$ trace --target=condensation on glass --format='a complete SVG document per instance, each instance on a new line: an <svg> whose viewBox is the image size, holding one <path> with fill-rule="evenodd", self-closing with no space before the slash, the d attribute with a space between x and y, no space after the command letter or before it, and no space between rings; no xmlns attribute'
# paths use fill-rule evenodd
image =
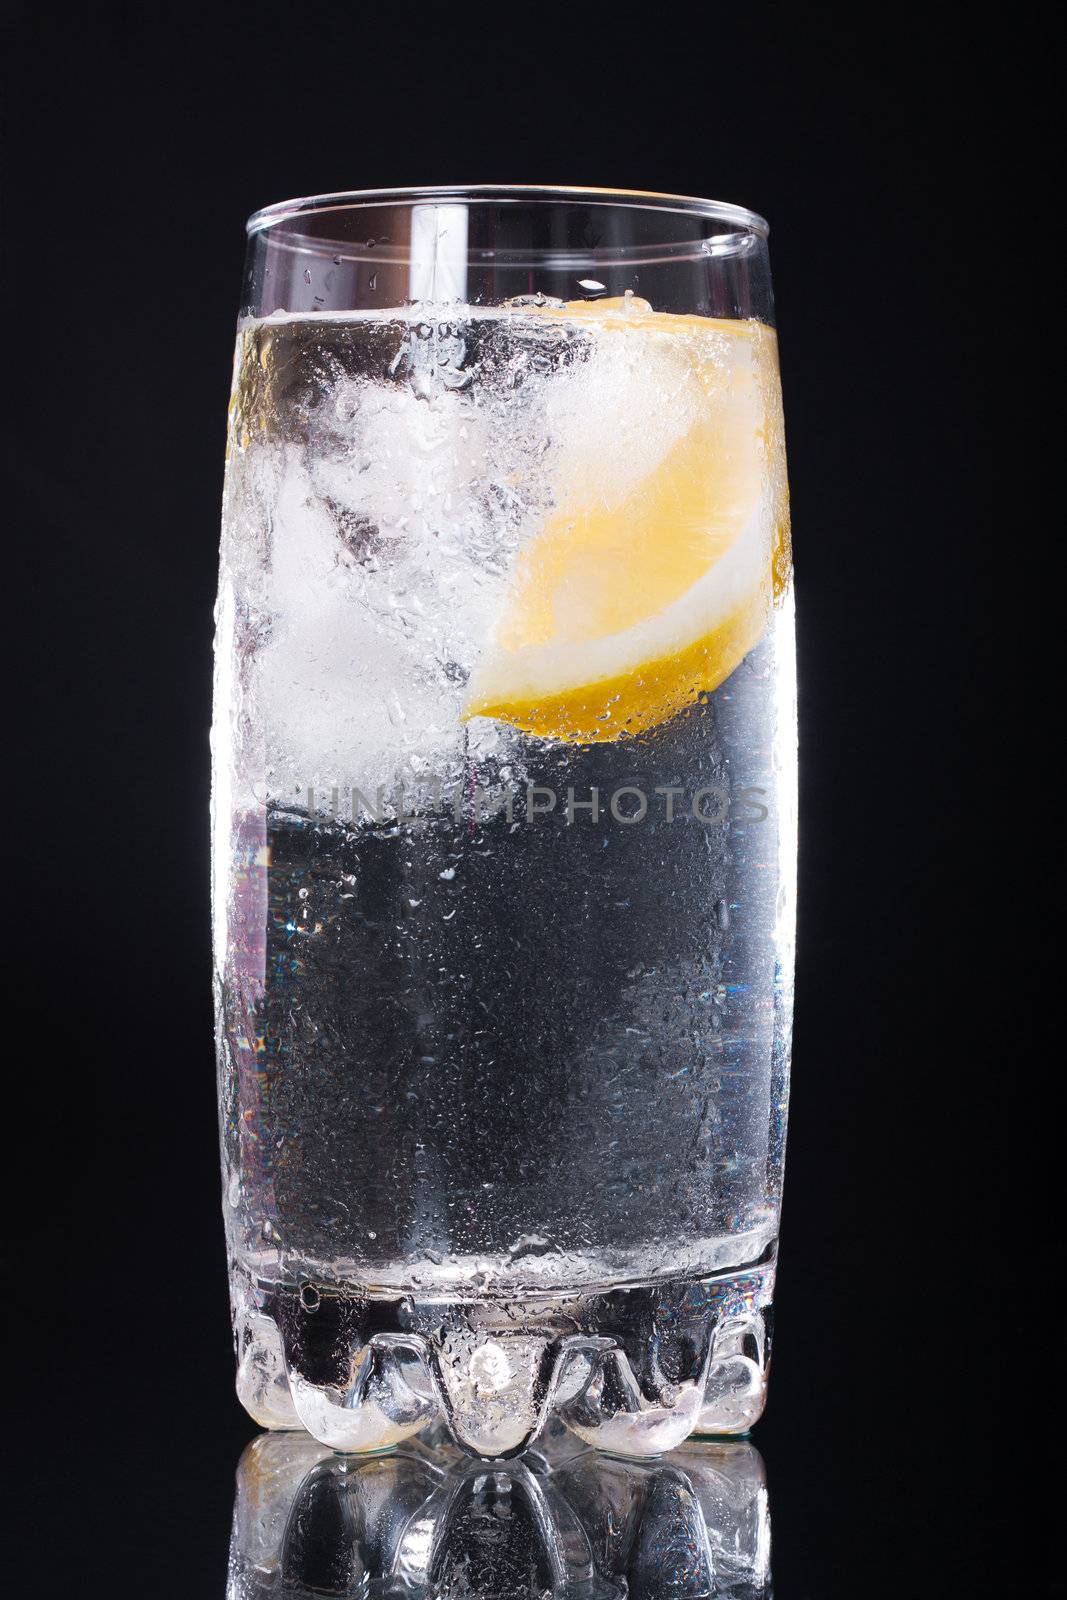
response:
<svg viewBox="0 0 1067 1600"><path fill-rule="evenodd" d="M377 1450L443 1420L462 1449L487 1458L518 1452L555 1416L585 1442L635 1456L669 1449L693 1432L743 1432L764 1406L785 1133L793 959L795 719L787 486L765 223L749 211L699 200L612 191L477 188L353 193L275 206L252 217L230 413L217 621L213 807L215 972L223 1185L241 1401L267 1427L302 1427L335 1451Z"/></svg>

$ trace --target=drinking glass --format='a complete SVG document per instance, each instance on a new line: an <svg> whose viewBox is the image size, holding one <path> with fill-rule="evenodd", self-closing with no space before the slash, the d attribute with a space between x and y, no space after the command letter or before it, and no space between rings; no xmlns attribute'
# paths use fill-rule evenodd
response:
<svg viewBox="0 0 1067 1600"><path fill-rule="evenodd" d="M217 622L213 805L214 941L223 1184L240 1399L263 1425L303 1428L335 1451L378 1450L442 1418L463 1450L490 1458L518 1452L556 1415L586 1443L633 1455L660 1453L694 1432L744 1431L764 1405L785 1131L791 1002L795 839L795 719L787 486L765 223L750 211L709 201L624 191L475 187L345 193L271 206L251 219L230 413Z"/></svg>

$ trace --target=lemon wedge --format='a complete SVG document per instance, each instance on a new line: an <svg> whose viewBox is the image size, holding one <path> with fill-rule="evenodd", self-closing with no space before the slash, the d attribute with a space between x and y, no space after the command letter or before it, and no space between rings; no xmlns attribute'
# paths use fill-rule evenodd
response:
<svg viewBox="0 0 1067 1600"><path fill-rule="evenodd" d="M775 334L761 323L656 313L644 301L581 302L549 313L589 330L593 341L572 402L587 414L560 419L552 511L520 553L491 644L469 679L464 717L490 716L542 737L584 743L634 736L664 721L724 681L759 640L789 575L788 511Z"/></svg>

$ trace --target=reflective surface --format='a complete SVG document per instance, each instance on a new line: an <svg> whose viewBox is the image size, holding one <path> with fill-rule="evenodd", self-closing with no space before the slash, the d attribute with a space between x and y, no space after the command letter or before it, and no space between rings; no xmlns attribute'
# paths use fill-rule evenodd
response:
<svg viewBox="0 0 1067 1600"><path fill-rule="evenodd" d="M656 1460L639 1462L595 1452L554 1426L537 1448L508 1462L471 1461L437 1428L393 1451L364 1458L338 1457L305 1434L262 1434L246 1448L238 1469L227 1591L228 1600L297 1600L324 1595L353 1600L636 1600L762 1600L770 1595L770 1526L764 1460L744 1439L695 1442Z"/></svg>

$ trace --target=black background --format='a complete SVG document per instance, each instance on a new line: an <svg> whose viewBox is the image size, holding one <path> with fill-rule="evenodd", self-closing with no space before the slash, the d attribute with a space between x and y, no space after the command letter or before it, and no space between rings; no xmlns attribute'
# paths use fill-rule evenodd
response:
<svg viewBox="0 0 1067 1600"><path fill-rule="evenodd" d="M22 727L4 818L11 1023L3 1096L9 1254L8 1464L28 1506L4 1559L18 1595L122 1594L202 1600L222 1595L234 1464L253 1427L234 1400L217 1174L208 943L207 786L211 629L225 417L246 214L267 201L339 188L460 181L564 182L667 189L748 203L770 217L793 489L803 742L800 932L794 1090L772 1401L755 1437L768 1462L779 1600L984 1593L986 1504L995 1482L996 1404L997 1318L980 1314L975 1255L1001 1260L990 1111L1002 1066L986 1042L998 981L985 953L998 924L984 796L991 756L1006 760L982 681L992 643L993 477L1002 464L987 316L1018 305L980 241L1001 215L985 198L1008 179L994 125L1019 73L1020 40L964 41L949 20L791 8L522 8L309 4L222 8L102 5L83 12L8 6L4 335L10 483L7 715Z"/></svg>

